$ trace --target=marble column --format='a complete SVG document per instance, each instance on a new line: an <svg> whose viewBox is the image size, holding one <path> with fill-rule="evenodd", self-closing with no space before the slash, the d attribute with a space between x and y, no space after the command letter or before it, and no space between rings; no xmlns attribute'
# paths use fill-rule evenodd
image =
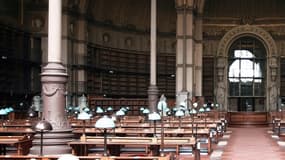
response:
<svg viewBox="0 0 285 160"><path fill-rule="evenodd" d="M44 66L41 74L42 90L43 108L42 119L46 120L52 124L53 130L44 134L44 139L43 154L56 154L71 153L71 148L65 143L73 137L72 131L67 119L65 112L65 101L67 76L66 69L62 64L61 55L61 38L62 20L61 22L62 14L62 7L61 0L49 0L48 29L48 62L46 66ZM33 146L31 150L31 154L39 154L40 142L40 135L36 134L33 142Z"/></svg>
<svg viewBox="0 0 285 160"><path fill-rule="evenodd" d="M195 59L194 64L195 62L194 80L195 88L194 87L195 95L196 96L202 96L202 72L203 50L203 42L202 44L203 38L203 30L202 26L203 24L202 15L199 15L195 17L195 33L194 31L195 37L195 49L194 56L195 54Z"/></svg>
<svg viewBox="0 0 285 160"><path fill-rule="evenodd" d="M156 83L157 79L156 74L157 76L156 69L156 29L156 7L157 1L155 0L151 0L151 27L150 40L151 44L150 45L150 85L148 89L148 94L149 108L151 112L156 111L157 111L156 105L158 100L158 89Z"/></svg>
<svg viewBox="0 0 285 160"><path fill-rule="evenodd" d="M193 75L194 71L194 66L193 62L194 56L194 51L193 28L193 21L194 17L193 12L193 1L180 0L176 0L177 20L177 39L176 62L176 93L177 95L176 100L176 104L178 105L182 102L186 100L184 99L191 98L194 94L194 79Z"/></svg>

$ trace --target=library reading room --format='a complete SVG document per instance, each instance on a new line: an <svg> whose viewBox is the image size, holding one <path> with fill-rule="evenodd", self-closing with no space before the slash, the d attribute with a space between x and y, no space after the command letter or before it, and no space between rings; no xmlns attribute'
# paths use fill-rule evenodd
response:
<svg viewBox="0 0 285 160"><path fill-rule="evenodd" d="M279 0L0 0L0 160L285 160L285 0Z"/></svg>

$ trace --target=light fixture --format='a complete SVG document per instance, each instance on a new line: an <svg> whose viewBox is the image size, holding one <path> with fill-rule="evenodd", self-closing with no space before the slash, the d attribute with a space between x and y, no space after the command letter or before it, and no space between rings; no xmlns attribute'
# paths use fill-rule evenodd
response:
<svg viewBox="0 0 285 160"><path fill-rule="evenodd" d="M90 115L87 113L83 111L82 113L81 111L80 115L79 113L77 119L80 120L84 121L83 122L83 133L81 137L80 138L81 141L86 141L86 134L85 130L86 126L86 120L89 120L90 119Z"/></svg>
<svg viewBox="0 0 285 160"><path fill-rule="evenodd" d="M104 156L107 156L108 155L107 150L107 129L110 129L115 128L115 124L113 120L110 118L108 118L105 114L104 116L97 120L95 124L95 127L101 129L105 130L104 131Z"/></svg>
<svg viewBox="0 0 285 160"><path fill-rule="evenodd" d="M153 121L154 125L154 137L156 137L156 121L157 121L161 119L161 117L157 112L153 112L148 115L148 120Z"/></svg>
<svg viewBox="0 0 285 160"><path fill-rule="evenodd" d="M125 114L125 112L121 109L116 112L116 116L118 117L119 123L119 127L121 127L122 126L121 119Z"/></svg>
<svg viewBox="0 0 285 160"><path fill-rule="evenodd" d="M2 121L1 126L3 129L5 121L5 116L8 114L6 110L4 109L0 109L0 114Z"/></svg>
<svg viewBox="0 0 285 160"><path fill-rule="evenodd" d="M180 109L177 111L176 110L175 116L179 118L179 130L181 127L181 117L185 115L184 111Z"/></svg>
<svg viewBox="0 0 285 160"><path fill-rule="evenodd" d="M100 106L97 106L96 108L96 112L95 110L96 114L100 114L99 115L105 112L104 111Z"/></svg>
<svg viewBox="0 0 285 160"><path fill-rule="evenodd" d="M43 134L44 132L48 132L52 130L53 129L51 124L47 121L46 120L42 120L38 122L34 127L34 131L39 132L40 132L40 156L44 155L43 154Z"/></svg>
<svg viewBox="0 0 285 160"><path fill-rule="evenodd" d="M107 113L110 117L112 115L113 111L113 107L111 106L109 106L106 110Z"/></svg>
<svg viewBox="0 0 285 160"><path fill-rule="evenodd" d="M146 107L143 111L144 116L144 120L145 122L148 118L148 116L147 116L150 112L151 111L147 108Z"/></svg>
<svg viewBox="0 0 285 160"><path fill-rule="evenodd" d="M193 106L190 110L189 113L191 115L192 123L191 121L192 126L191 124L192 128L191 126L192 130L192 137L194 137L194 115L197 114L197 111L194 107L194 103Z"/></svg>
<svg viewBox="0 0 285 160"><path fill-rule="evenodd" d="M167 108L166 98L163 93L160 98L160 100L158 104L157 105L157 109L160 110L161 114L160 113L161 117L161 143L160 147L161 151L160 155L163 156L164 156L164 116L167 116L167 113L169 110L168 106Z"/></svg>

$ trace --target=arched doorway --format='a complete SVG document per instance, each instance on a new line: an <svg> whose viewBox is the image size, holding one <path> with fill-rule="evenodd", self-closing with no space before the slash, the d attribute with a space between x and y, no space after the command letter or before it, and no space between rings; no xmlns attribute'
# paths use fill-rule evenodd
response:
<svg viewBox="0 0 285 160"><path fill-rule="evenodd" d="M268 32L259 27L247 25L236 27L226 33L220 42L218 48L217 53L216 72L217 70L216 79L215 94L216 102L220 105L222 110L227 111L230 122L236 122L240 124L244 123L246 124L265 123L269 121L267 116L269 111L275 111L277 108L277 99L278 95L277 78L277 48L275 42Z"/></svg>
<svg viewBox="0 0 285 160"><path fill-rule="evenodd" d="M261 41L253 37L247 36L239 38L233 42L229 49L228 58L228 89L228 111L251 112L262 112L266 111L265 105L266 99L265 91L266 77L266 57L267 53L265 48Z"/></svg>

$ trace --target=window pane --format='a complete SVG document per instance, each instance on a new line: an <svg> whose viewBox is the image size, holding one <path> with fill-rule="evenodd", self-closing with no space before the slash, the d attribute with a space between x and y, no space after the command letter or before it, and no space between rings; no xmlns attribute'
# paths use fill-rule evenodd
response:
<svg viewBox="0 0 285 160"><path fill-rule="evenodd" d="M229 111L237 111L238 109L238 98L230 98L229 101Z"/></svg>
<svg viewBox="0 0 285 160"><path fill-rule="evenodd" d="M264 84L263 79L255 79L254 82L254 95L257 96L264 96Z"/></svg>
<svg viewBox="0 0 285 160"><path fill-rule="evenodd" d="M232 82L229 83L229 86L230 96L239 96L239 79L237 78L232 78Z"/></svg>
<svg viewBox="0 0 285 160"><path fill-rule="evenodd" d="M252 79L248 79L244 78L244 80L247 82L242 82L241 85L241 96L253 96L253 86Z"/></svg>
<svg viewBox="0 0 285 160"><path fill-rule="evenodd" d="M240 71L241 69L240 74L241 72L240 76L243 77L253 77L253 65L254 67L252 60L245 59L247 60L241 60L240 63L241 61L240 67L241 65Z"/></svg>
<svg viewBox="0 0 285 160"><path fill-rule="evenodd" d="M255 111L265 111L264 102L265 102L265 98L256 98L255 101Z"/></svg>

